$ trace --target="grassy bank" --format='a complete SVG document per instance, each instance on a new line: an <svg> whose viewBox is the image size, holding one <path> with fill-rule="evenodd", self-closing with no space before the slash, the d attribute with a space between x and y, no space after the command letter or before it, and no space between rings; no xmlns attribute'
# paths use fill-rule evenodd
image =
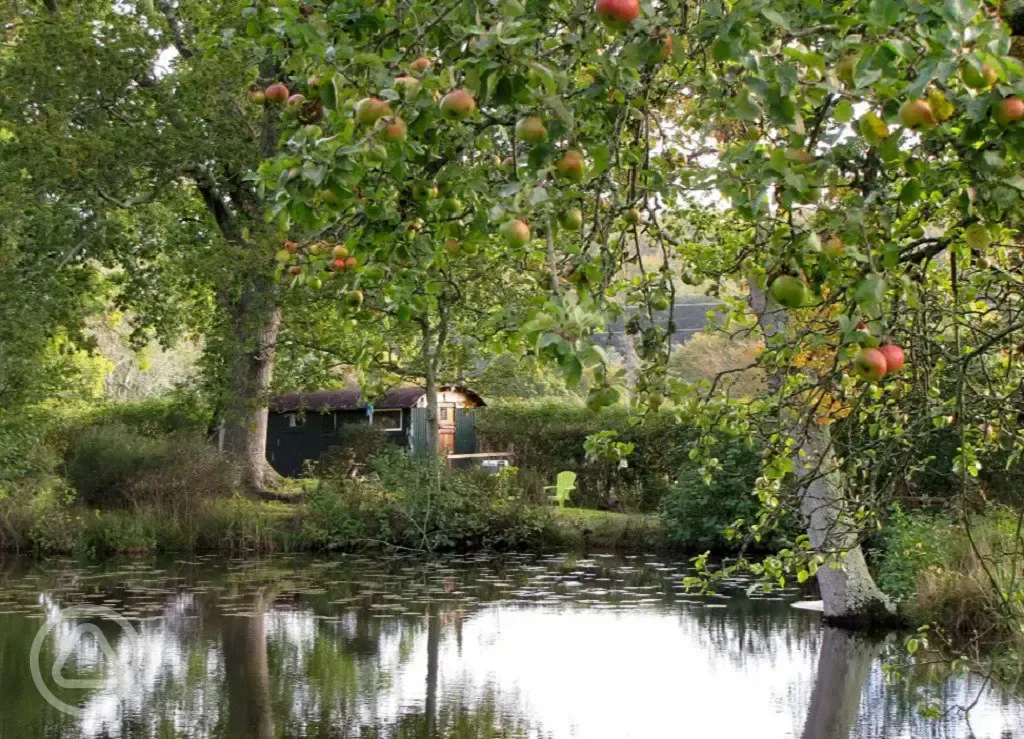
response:
<svg viewBox="0 0 1024 739"><path fill-rule="evenodd" d="M233 556L301 551L418 550L426 548L414 540L395 541L366 535L367 521L323 511L323 499L316 502L288 503L259 501L241 495L202 504L185 516L169 516L165 510L147 506L131 509L102 510L73 506L45 513L47 521L25 518L26 527L7 539L8 549L47 555L71 555L95 558L126 554L221 552ZM571 508L561 510L531 505L525 513L532 527L516 536L515 546L500 546L509 535L475 528L472 536L451 528L427 527L430 538L445 537L447 546L434 547L439 551L504 548L532 551L566 550L577 551L629 552L667 551L671 549L659 520L653 516ZM488 537L495 541L490 546L481 541Z"/></svg>
<svg viewBox="0 0 1024 739"><path fill-rule="evenodd" d="M905 512L897 506L891 511L877 545L871 552L880 586L897 600L900 611L912 623L934 625L933 640L972 661L984 655L997 655L996 666L999 673L1016 678L1024 674L1024 556L1021 513L1006 507L994 505L966 520L951 518L949 514L925 511Z"/></svg>

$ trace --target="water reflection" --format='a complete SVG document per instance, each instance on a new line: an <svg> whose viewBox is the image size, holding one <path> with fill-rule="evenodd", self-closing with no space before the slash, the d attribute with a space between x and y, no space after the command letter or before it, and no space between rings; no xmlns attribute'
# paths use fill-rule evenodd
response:
<svg viewBox="0 0 1024 739"><path fill-rule="evenodd" d="M922 700L949 709L972 702L981 686L973 680L941 678L922 670L895 682L881 668L895 647L820 625L818 615L791 608L796 591L747 599L742 580L717 597L692 597L678 586L686 566L651 558L469 557L430 563L347 557L325 560L282 557L258 562L203 559L106 567L8 562L0 572L0 737L416 737L650 737L675 736L832 738L967 737L973 734L955 709L937 722L917 715ZM114 623L95 621L113 645L117 665L106 664L96 644L76 639L76 623L61 622L44 642L43 662L69 652L68 673L103 676L98 688L71 692L50 684L57 696L82 708L79 719L61 714L41 698L27 669L31 642L46 617L79 603L113 608L130 620L140 636L134 651ZM1019 699L985 690L970 719L976 737L1023 737L1024 705Z"/></svg>

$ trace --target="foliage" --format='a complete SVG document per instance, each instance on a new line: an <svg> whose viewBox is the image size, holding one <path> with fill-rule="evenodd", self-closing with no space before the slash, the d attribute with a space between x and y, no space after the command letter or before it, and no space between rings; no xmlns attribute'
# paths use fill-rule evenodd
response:
<svg viewBox="0 0 1024 739"><path fill-rule="evenodd" d="M617 504L629 510L655 511L666 492L677 488L679 476L701 468L689 455L696 431L667 411L649 415L643 424L632 424L625 408L609 408L595 413L580 403L551 398L532 401L502 401L477 411L478 432L485 447L502 450L511 445L514 449L522 483L534 501L544 502L544 486L552 484L560 471L569 470L577 473L577 491L573 495L574 505L593 507ZM633 444L624 467L619 460L596 456L588 461L586 449L589 437L595 437L590 447L596 454L599 439L604 439L606 444ZM725 444L731 451L730 462L736 462L746 471L757 455L738 440ZM747 495L752 489L752 482L742 494ZM614 431L614 439L606 435Z"/></svg>
<svg viewBox="0 0 1024 739"><path fill-rule="evenodd" d="M193 498L216 497L231 491L235 474L229 462L201 437L185 433L143 436L134 429L119 423L104 423L82 429L71 442L65 466L67 477L85 505L113 507L124 504L151 504L165 507L182 506L188 508Z"/></svg>
<svg viewBox="0 0 1024 739"><path fill-rule="evenodd" d="M762 348L756 340L745 339L741 336L731 337L719 332L711 333L703 332L696 334L685 343L674 350L666 369L668 376L695 384L702 380L711 380L727 371L741 370L755 364L758 353ZM763 378L756 369L724 376L725 387L736 397L754 397L763 390Z"/></svg>
<svg viewBox="0 0 1024 739"><path fill-rule="evenodd" d="M923 512L906 513L900 505L894 505L888 516L883 530L879 549L874 551L878 584L888 593L904 600L913 594L918 578L925 569L942 566L948 543L945 539L948 535L951 523L947 515Z"/></svg>
<svg viewBox="0 0 1024 739"><path fill-rule="evenodd" d="M211 414L205 399L199 394L182 389L173 392L128 402L98 404L89 410L82 422L94 425L112 424L122 426L137 434L145 436L156 436L168 434L190 434L194 436L205 435L210 425Z"/></svg>
<svg viewBox="0 0 1024 739"><path fill-rule="evenodd" d="M1020 631L1013 626L1024 617L1024 599L1018 566L1024 559L1024 544L1019 513L1001 506L993 506L982 515L975 515L966 520L952 520L948 513L921 511L905 512L897 505L888 516L879 548L874 552L881 586L904 599L900 608L915 622L935 625L933 640L977 663L990 653L997 655L997 667L1000 672L1019 675L1021 668L1020 655L1024 645Z"/></svg>
<svg viewBox="0 0 1024 739"><path fill-rule="evenodd" d="M433 551L457 549L513 549L539 541L550 517L550 511L530 505L516 483L514 470L491 475L481 470L451 470L396 450L387 449L370 461L370 476L361 480L352 480L346 475L325 479L308 497L308 507L303 520L303 535L306 540L328 548L383 545L404 549Z"/></svg>
<svg viewBox="0 0 1024 739"><path fill-rule="evenodd" d="M737 545L737 540L724 532L742 528L742 522L757 518L760 504L754 492L754 484L759 471L760 460L740 443L723 444L715 453L723 469L708 484L703 478L698 468L692 463L678 471L677 478L664 494L660 503L661 518L667 531L668 540L675 546L692 551L714 550L719 551L734 550ZM756 547L765 550L779 543L782 537L793 534L791 530L773 534L771 541L755 542Z"/></svg>

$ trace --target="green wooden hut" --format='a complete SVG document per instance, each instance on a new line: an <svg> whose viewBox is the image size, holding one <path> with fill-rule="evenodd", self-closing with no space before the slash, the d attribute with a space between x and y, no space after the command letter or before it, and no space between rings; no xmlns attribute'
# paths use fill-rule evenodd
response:
<svg viewBox="0 0 1024 739"><path fill-rule="evenodd" d="M426 449L426 391L418 387L404 385L368 401L358 387L284 394L272 399L269 412L267 454L271 464L282 476L300 475L305 462L316 460L329 449L344 448L345 431L357 424L368 424L382 430L392 441L413 453L424 453ZM473 409L486 405L478 394L462 386L446 386L438 389L439 446L442 453L471 454L478 451Z"/></svg>

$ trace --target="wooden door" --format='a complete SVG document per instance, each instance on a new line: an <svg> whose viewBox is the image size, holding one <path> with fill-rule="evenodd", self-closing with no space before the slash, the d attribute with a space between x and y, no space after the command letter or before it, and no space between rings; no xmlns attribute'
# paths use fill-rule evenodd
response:
<svg viewBox="0 0 1024 739"><path fill-rule="evenodd" d="M451 403L439 404L438 412L439 416L438 421L438 430L439 434L438 439L439 452L443 454L453 453L455 445L455 433L456 429L455 420L455 405Z"/></svg>

